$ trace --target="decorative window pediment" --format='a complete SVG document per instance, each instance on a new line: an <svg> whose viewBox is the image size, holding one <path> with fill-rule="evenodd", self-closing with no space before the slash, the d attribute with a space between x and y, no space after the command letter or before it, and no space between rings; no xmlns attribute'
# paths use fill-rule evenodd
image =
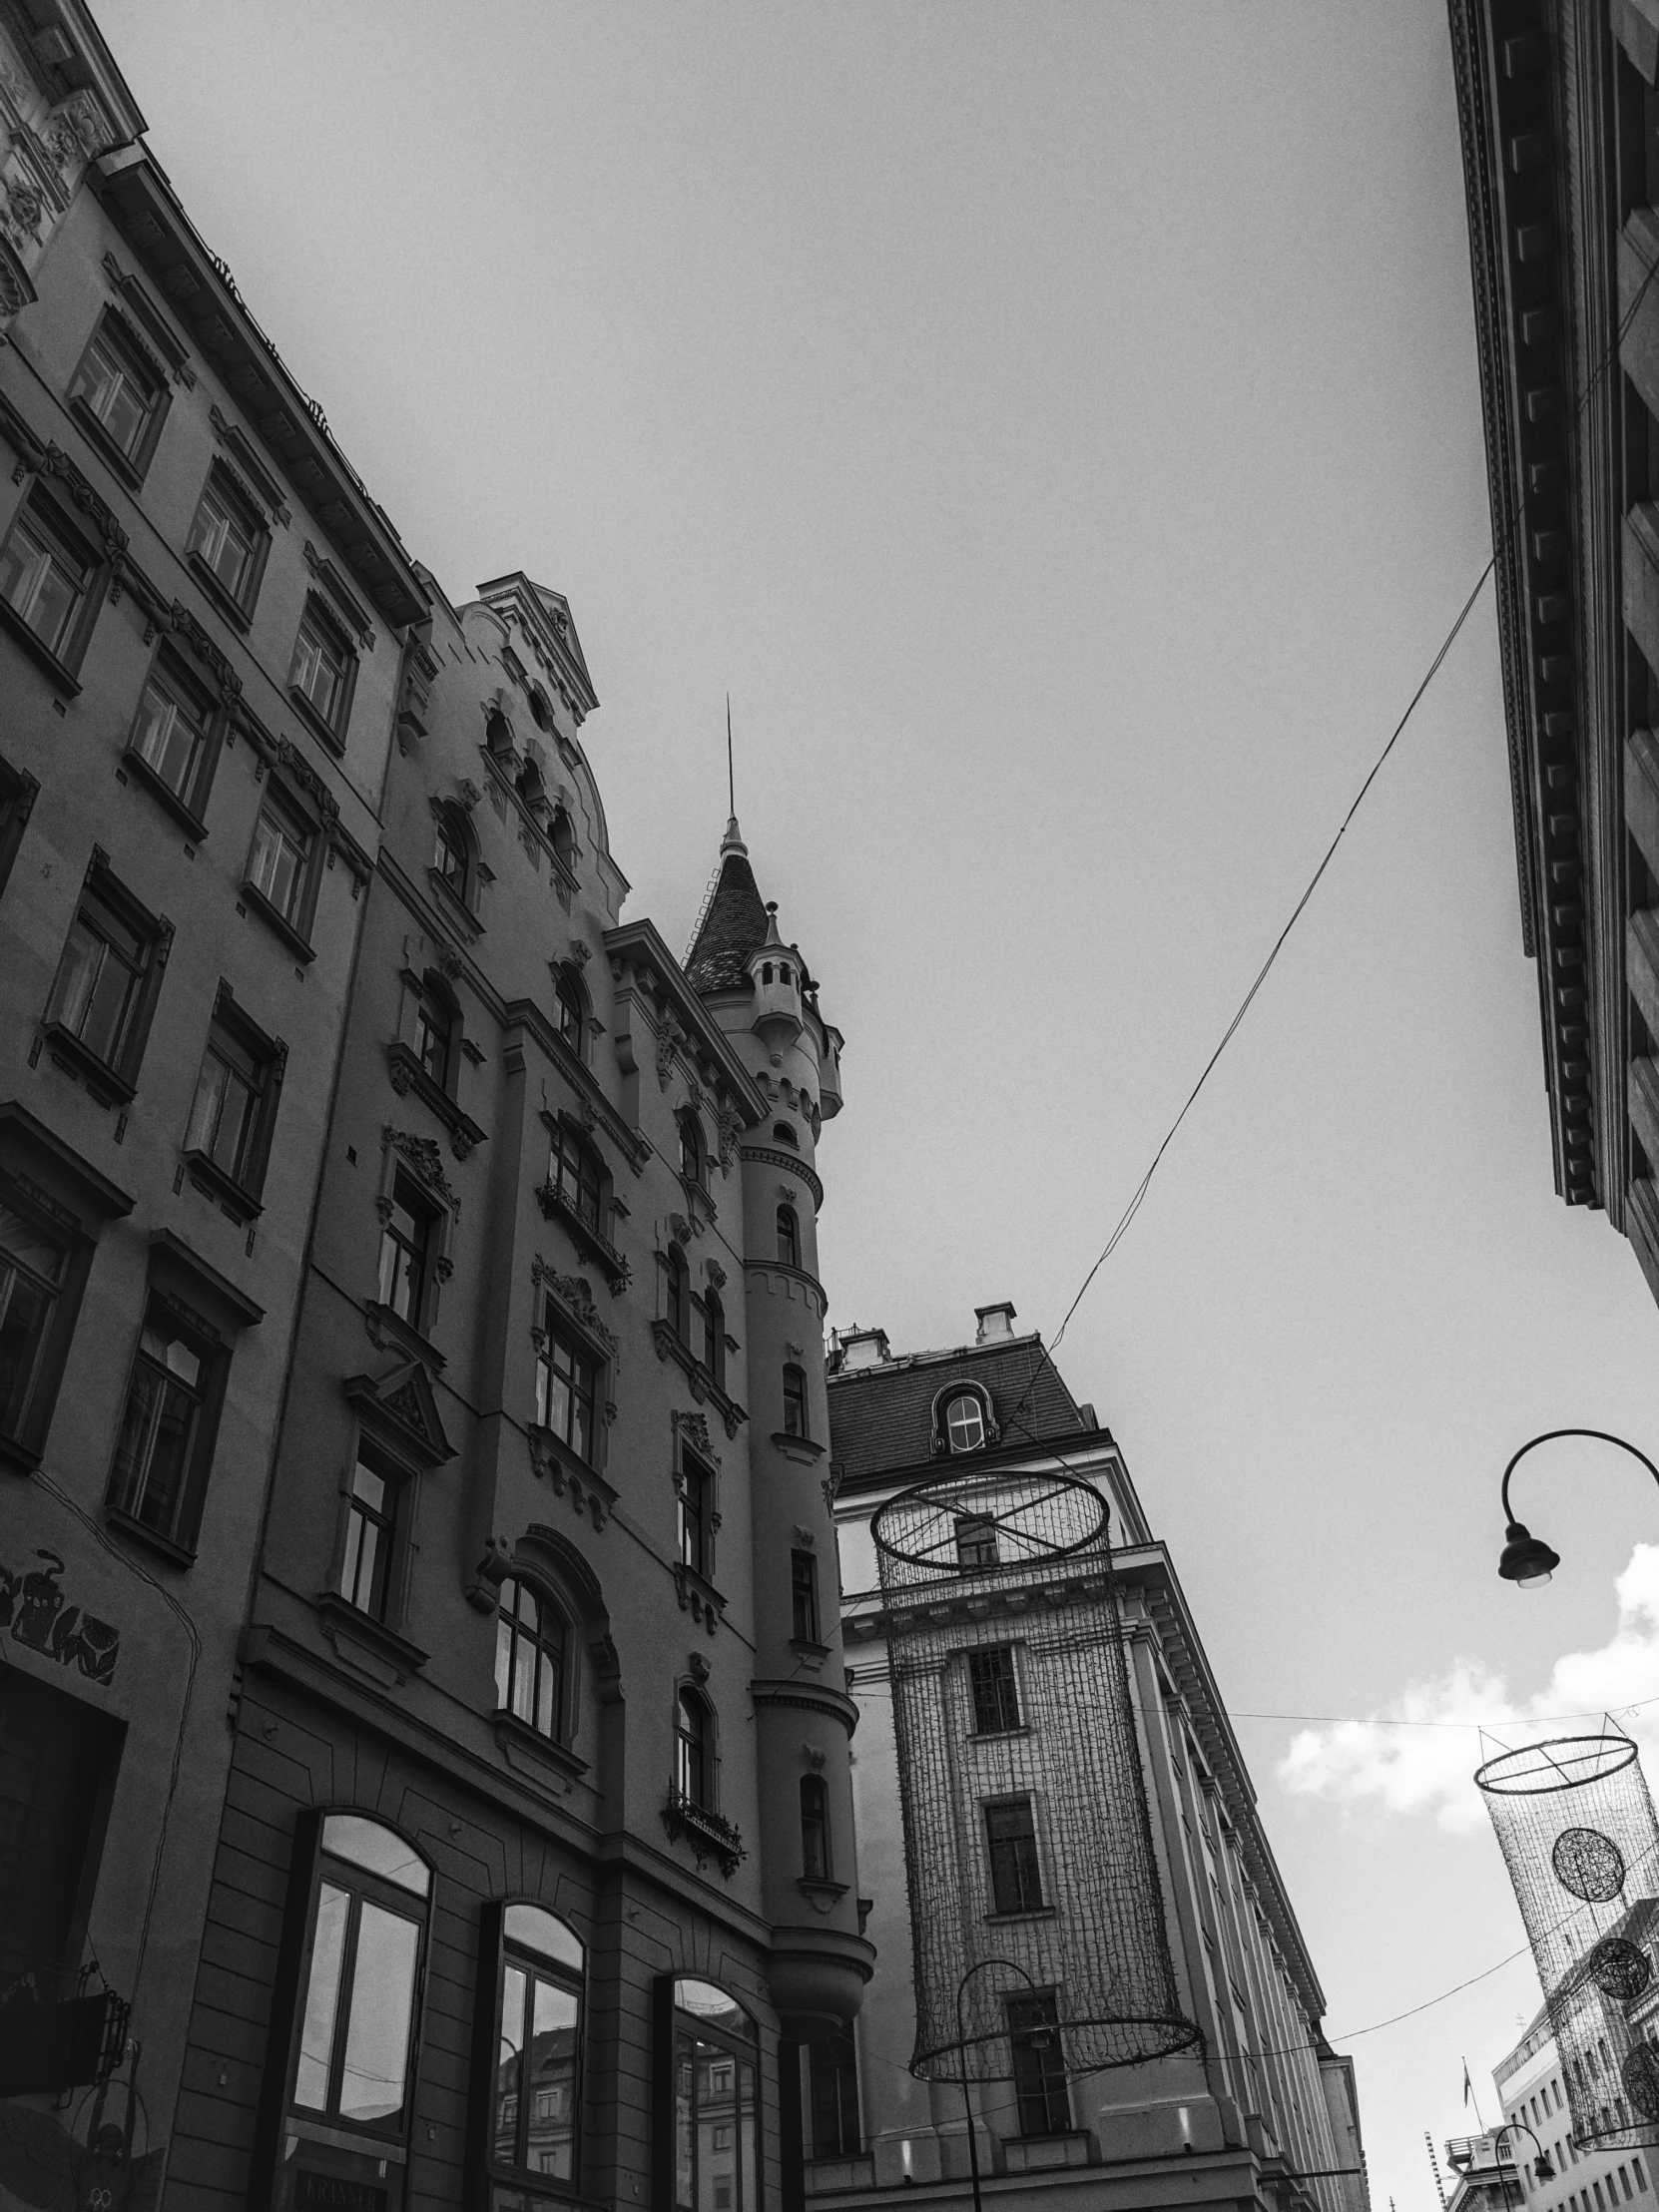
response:
<svg viewBox="0 0 1659 2212"><path fill-rule="evenodd" d="M416 1359L402 1362L378 1380L362 1374L347 1380L343 1385L347 1398L378 1427L387 1432L416 1462L432 1468L456 1455L440 1419L435 1396L424 1364Z"/></svg>

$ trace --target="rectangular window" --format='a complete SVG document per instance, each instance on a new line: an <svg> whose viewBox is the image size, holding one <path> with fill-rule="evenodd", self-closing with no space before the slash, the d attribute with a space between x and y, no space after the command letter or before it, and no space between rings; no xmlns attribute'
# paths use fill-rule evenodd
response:
<svg viewBox="0 0 1659 2212"><path fill-rule="evenodd" d="M172 1545L188 1550L195 1542L212 1438L206 1433L208 1392L218 1347L161 1300L151 1296L130 1381L110 1478L109 1506Z"/></svg>
<svg viewBox="0 0 1659 2212"><path fill-rule="evenodd" d="M419 1333L425 1327L429 1268L435 1225L433 1216L408 1179L399 1173L395 1178L389 1212L383 1228L379 1260L378 1302Z"/></svg>
<svg viewBox="0 0 1659 2212"><path fill-rule="evenodd" d="M343 735L355 658L313 601L308 604L298 629L289 681L291 691L301 699L324 729L336 739Z"/></svg>
<svg viewBox="0 0 1659 2212"><path fill-rule="evenodd" d="M60 963L45 1018L77 1041L92 1058L126 1082L136 1075L148 995L146 987L159 946L160 927L121 894L103 869L96 867L83 888Z"/></svg>
<svg viewBox="0 0 1659 2212"><path fill-rule="evenodd" d="M138 469L146 462L159 426L166 386L117 322L107 317L91 340L70 387L70 398L122 458Z"/></svg>
<svg viewBox="0 0 1659 2212"><path fill-rule="evenodd" d="M968 1667L975 1734L997 1734L1019 1729L1021 1722L1013 1648L1003 1646L968 1653Z"/></svg>
<svg viewBox="0 0 1659 2212"><path fill-rule="evenodd" d="M986 1515L964 1514L957 1517L955 1525L957 1560L960 1565L972 1568L993 1568L1000 1563L995 1522Z"/></svg>
<svg viewBox="0 0 1659 2212"><path fill-rule="evenodd" d="M790 1365L783 1370L784 1434L805 1438L808 1434L806 1379L803 1370Z"/></svg>
<svg viewBox="0 0 1659 2212"><path fill-rule="evenodd" d="M1066 2132L1072 2126L1055 1995L1048 1992L1006 1999L1014 2088L1021 2136L1028 2137Z"/></svg>
<svg viewBox="0 0 1659 2212"><path fill-rule="evenodd" d="M706 1578L711 1573L711 1504L712 1478L707 1468L687 1453L683 1461L678 1499L679 1542L681 1562Z"/></svg>
<svg viewBox="0 0 1659 2212"><path fill-rule="evenodd" d="M39 789L38 779L0 759L0 892L5 887Z"/></svg>
<svg viewBox="0 0 1659 2212"><path fill-rule="evenodd" d="M11 1989L27 1974L34 1974L37 1994L47 2003L70 1995L79 1958L78 1935L92 1896L105 1813L121 1744L121 1728L92 1707L9 1664L0 1670L0 1984Z"/></svg>
<svg viewBox="0 0 1659 2212"><path fill-rule="evenodd" d="M810 2044L811 2155L816 2159L844 2158L859 2154L861 2146L855 2046L851 2028L841 2027L829 2042Z"/></svg>
<svg viewBox="0 0 1659 2212"><path fill-rule="evenodd" d="M795 1640L817 1644L821 1641L819 1612L817 1559L815 1553L798 1550L792 1552L792 1633Z"/></svg>
<svg viewBox="0 0 1659 2212"><path fill-rule="evenodd" d="M187 809L199 815L204 798L205 770L208 766L213 707L168 656L159 655L142 695L129 748L154 778Z"/></svg>
<svg viewBox="0 0 1659 2212"><path fill-rule="evenodd" d="M90 586L94 564L67 531L59 525L42 500L32 499L23 506L0 553L0 597L59 662L70 662Z"/></svg>
<svg viewBox="0 0 1659 2212"><path fill-rule="evenodd" d="M214 471L204 488L187 542L187 553L205 568L237 607L245 613L251 611L269 539L267 528L219 470Z"/></svg>
<svg viewBox="0 0 1659 2212"><path fill-rule="evenodd" d="M279 1051L249 1028L233 1024L224 1002L222 985L221 1009L213 1017L186 1134L185 1149L207 1161L229 1182L251 1197L259 1197L272 1131Z"/></svg>
<svg viewBox="0 0 1659 2212"><path fill-rule="evenodd" d="M63 1241L0 1198L0 1432L15 1439L26 1433L45 1347L67 1271L68 1253Z"/></svg>
<svg viewBox="0 0 1659 2212"><path fill-rule="evenodd" d="M598 1366L549 1316L545 1330L546 1344L537 1362L537 1423L553 1432L585 1461L592 1462Z"/></svg>
<svg viewBox="0 0 1659 2212"><path fill-rule="evenodd" d="M1033 1805L1029 1796L988 1804L984 1810L993 1910L995 1914L1015 1914L1042 1910L1043 1903Z"/></svg>
<svg viewBox="0 0 1659 2212"><path fill-rule="evenodd" d="M247 880L286 924L299 931L304 927L303 906L314 836L311 827L278 790L269 789L257 825Z"/></svg>
<svg viewBox="0 0 1659 2212"><path fill-rule="evenodd" d="M1635 2180L1638 2191L1647 2191L1648 2184L1640 2160L1633 2157L1631 2161L1631 2170Z"/></svg>
<svg viewBox="0 0 1659 2212"><path fill-rule="evenodd" d="M353 1469L347 1515L345 1548L339 1590L346 1602L376 1621L386 1620L395 1540L399 1486L394 1476L371 1463L360 1450Z"/></svg>

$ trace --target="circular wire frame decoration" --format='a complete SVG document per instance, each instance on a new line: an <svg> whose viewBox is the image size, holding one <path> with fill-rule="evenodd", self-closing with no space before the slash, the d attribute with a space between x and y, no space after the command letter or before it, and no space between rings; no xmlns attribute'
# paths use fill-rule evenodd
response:
<svg viewBox="0 0 1659 2212"><path fill-rule="evenodd" d="M1056 1473L1017 1473L983 1477L943 1476L910 1488L882 1505L871 1522L884 1590L987 1574L1025 1573L1091 1551L1107 1557L1109 1507L1090 1483Z"/></svg>
<svg viewBox="0 0 1659 2212"><path fill-rule="evenodd" d="M1637 2044L1625 2057L1621 2070L1626 2092L1633 2108L1649 2121L1659 2119L1659 2060L1646 2044Z"/></svg>
<svg viewBox="0 0 1659 2212"><path fill-rule="evenodd" d="M1607 1936L1597 1943L1586 1960L1585 1970L1589 1978L1607 1996L1621 2003L1630 2003L1643 1994L1652 1980L1652 1966L1646 1954L1626 1937Z"/></svg>
<svg viewBox="0 0 1659 2212"><path fill-rule="evenodd" d="M1625 1886L1626 1870L1624 1858L1614 1840L1595 1828L1573 1827L1563 1830L1552 1847L1551 1862L1558 1882L1572 1895L1589 1904L1607 1904L1619 1896Z"/></svg>

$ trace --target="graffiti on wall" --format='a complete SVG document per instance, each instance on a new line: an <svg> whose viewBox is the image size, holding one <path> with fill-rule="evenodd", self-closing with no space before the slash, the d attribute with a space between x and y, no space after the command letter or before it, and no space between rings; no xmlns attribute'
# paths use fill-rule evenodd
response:
<svg viewBox="0 0 1659 2212"><path fill-rule="evenodd" d="M40 1548L35 1557L48 1563L43 1567L15 1571L0 1561L0 1631L8 1631L14 1641L79 1672L90 1681L106 1685L113 1680L119 1655L120 1629L66 1602L60 1580L66 1565L56 1553Z"/></svg>

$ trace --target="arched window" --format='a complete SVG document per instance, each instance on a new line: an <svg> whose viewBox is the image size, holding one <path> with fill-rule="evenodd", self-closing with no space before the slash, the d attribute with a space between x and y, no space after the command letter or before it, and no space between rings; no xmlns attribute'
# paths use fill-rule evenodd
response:
<svg viewBox="0 0 1659 2212"><path fill-rule="evenodd" d="M714 1812L713 1792L714 1776L712 1711L704 1695L688 1685L679 1691L676 1717L675 1786L683 1801L705 1811Z"/></svg>
<svg viewBox="0 0 1659 2212"><path fill-rule="evenodd" d="M549 1161L549 1187L555 1204L568 1208L590 1230L599 1233L602 1175L597 1157L568 1123L560 1120L551 1137Z"/></svg>
<svg viewBox="0 0 1659 2212"><path fill-rule="evenodd" d="M580 1057L584 1057L587 1038L587 996L584 986L574 970L567 965L557 969L555 987L556 1016L559 1036Z"/></svg>
<svg viewBox="0 0 1659 2212"><path fill-rule="evenodd" d="M777 1213L778 1258L781 1263L796 1268L801 1266L800 1234L798 1216L793 1206L785 1204L779 1206Z"/></svg>
<svg viewBox="0 0 1659 2212"><path fill-rule="evenodd" d="M671 1244L664 1259L666 1316L675 1334L684 1345L691 1347L691 1307L689 1273L685 1257L678 1246Z"/></svg>
<svg viewBox="0 0 1659 2212"><path fill-rule="evenodd" d="M805 1438L809 1435L807 1405L807 1389L805 1373L801 1368L791 1365L783 1369L783 1390L784 1434Z"/></svg>
<svg viewBox="0 0 1659 2212"><path fill-rule="evenodd" d="M802 1777L800 1785L800 1805L804 1880L829 1882L831 1878L828 1790L823 1778L816 1774Z"/></svg>
<svg viewBox="0 0 1659 2212"><path fill-rule="evenodd" d="M678 2148L672 2164L675 2212L758 2212L762 2201L758 2155L757 2048L755 2027L741 2006L716 1984L679 1976L673 1984L675 2138Z"/></svg>
<svg viewBox="0 0 1659 2212"><path fill-rule="evenodd" d="M471 832L458 809L446 805L438 814L432 866L441 881L462 903L471 906Z"/></svg>
<svg viewBox="0 0 1659 2212"><path fill-rule="evenodd" d="M553 719L547 697L538 684L530 691L529 698L530 712L539 729L549 733L553 727Z"/></svg>
<svg viewBox="0 0 1659 2212"><path fill-rule="evenodd" d="M770 985L773 979L773 962L764 962L762 968L762 979L763 985Z"/></svg>
<svg viewBox="0 0 1659 2212"><path fill-rule="evenodd" d="M501 1912L498 2032L490 2081L488 2157L492 2176L517 2186L493 2192L493 2202L543 2208L554 2202L532 2187L538 2181L575 2182L578 2168L584 1944L564 1923L537 1905L515 1903L491 1910ZM487 1967L497 1967L492 1948Z"/></svg>
<svg viewBox="0 0 1659 2212"><path fill-rule="evenodd" d="M986 1439L983 1403L976 1393L967 1391L951 1396L943 1408L943 1425L948 1449L953 1452L965 1452L983 1447Z"/></svg>
<svg viewBox="0 0 1659 2212"><path fill-rule="evenodd" d="M562 1742L566 1739L567 1629L559 1613L536 1590L512 1577L501 1584L495 1669L498 1710L509 1713L551 1741Z"/></svg>
<svg viewBox="0 0 1659 2212"><path fill-rule="evenodd" d="M539 821L544 817L549 804L541 771L533 761L526 758L515 781L515 789L526 806Z"/></svg>
<svg viewBox="0 0 1659 2212"><path fill-rule="evenodd" d="M799 1141L796 1131L790 1123L781 1121L775 1124L773 1130L774 1138L794 1149L799 1149Z"/></svg>
<svg viewBox="0 0 1659 2212"><path fill-rule="evenodd" d="M505 715L498 709L492 709L486 718L486 743L491 754L499 757L507 755L514 750L514 733Z"/></svg>
<svg viewBox="0 0 1659 2212"><path fill-rule="evenodd" d="M724 1387L726 1356L724 1310L718 1295L711 1286L706 1292L703 1303L704 1339L703 1362L718 1386Z"/></svg>
<svg viewBox="0 0 1659 2212"><path fill-rule="evenodd" d="M688 1109L678 1117L681 1174L686 1181L701 1188L704 1182L705 1152L701 1130L695 1114Z"/></svg>
<svg viewBox="0 0 1659 2212"><path fill-rule="evenodd" d="M414 1050L422 1071L442 1090L449 1092L452 1072L452 1040L458 1024L453 998L440 977L429 971L424 978L416 1008Z"/></svg>
<svg viewBox="0 0 1659 2212"><path fill-rule="evenodd" d="M550 835L556 857L568 870L574 867L576 842L574 830L568 815L562 807L554 807L550 825Z"/></svg>

